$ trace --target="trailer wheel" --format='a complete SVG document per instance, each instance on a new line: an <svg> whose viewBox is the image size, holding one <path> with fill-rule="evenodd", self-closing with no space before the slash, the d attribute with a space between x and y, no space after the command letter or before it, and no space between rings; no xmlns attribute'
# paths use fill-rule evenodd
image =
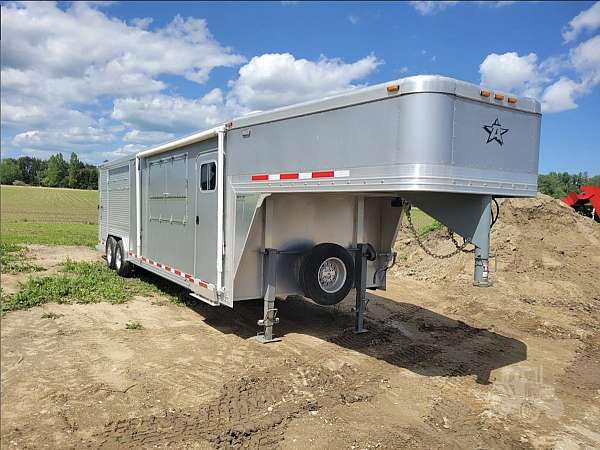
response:
<svg viewBox="0 0 600 450"><path fill-rule="evenodd" d="M107 267L111 269L115 269L115 260L116 242L114 238L112 237L108 237L106 244L105 252L106 260Z"/></svg>
<svg viewBox="0 0 600 450"><path fill-rule="evenodd" d="M353 285L354 275L354 260L348 251L339 245L331 243L323 243L315 246L304 257L300 269L300 283L306 296L321 305L334 305L345 299Z"/></svg>
<svg viewBox="0 0 600 450"><path fill-rule="evenodd" d="M119 240L116 244L115 255L115 268L118 274L123 277L130 277L132 270L132 264L125 259L125 251L123 241Z"/></svg>

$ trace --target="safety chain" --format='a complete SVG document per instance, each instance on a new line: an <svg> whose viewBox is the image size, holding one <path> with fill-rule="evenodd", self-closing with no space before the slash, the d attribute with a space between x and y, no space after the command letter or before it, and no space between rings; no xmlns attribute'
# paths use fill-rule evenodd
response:
<svg viewBox="0 0 600 450"><path fill-rule="evenodd" d="M474 249L468 250L464 249L470 243L465 240L462 245L457 242L452 231L447 227L448 234L450 238L456 247L454 251L448 254L441 255L433 253L427 248L425 246L421 240L418 233L413 225L410 211L411 207L410 203L405 203L404 207L404 211L408 220L409 227L416 241L419 246L425 253L434 258L439 259L445 259L450 258L462 252L470 253L474 251Z"/></svg>

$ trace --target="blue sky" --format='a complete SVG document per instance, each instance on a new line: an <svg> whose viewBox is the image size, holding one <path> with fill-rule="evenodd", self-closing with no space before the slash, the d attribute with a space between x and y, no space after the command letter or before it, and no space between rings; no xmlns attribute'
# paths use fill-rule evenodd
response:
<svg viewBox="0 0 600 450"><path fill-rule="evenodd" d="M254 110L263 110L375 83L418 74L438 74L538 98L543 106L540 172L561 171L600 173L600 144L596 136L600 121L600 2L533 3L499 2L306 3L302 2L243 3L114 2L98 4L71 3L19 4L2 2L2 157L26 154L45 157L56 151L77 151L85 161L94 162L111 159Z"/></svg>

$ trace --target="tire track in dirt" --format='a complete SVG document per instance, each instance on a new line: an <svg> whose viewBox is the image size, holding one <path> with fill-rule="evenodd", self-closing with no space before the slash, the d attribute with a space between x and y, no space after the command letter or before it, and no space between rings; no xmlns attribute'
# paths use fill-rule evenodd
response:
<svg viewBox="0 0 600 450"><path fill-rule="evenodd" d="M218 398L196 409L169 409L158 415L123 419L109 423L85 444L86 448L114 449L129 448L148 448L154 446L174 448L187 443L201 441L216 449L241 448L275 449L279 447L288 423L300 414L341 404L368 400L373 394L373 386L363 374L347 366L337 371L312 365L306 365L295 360L288 360L282 364L272 369L260 371L225 383ZM356 392L360 394L349 398L348 391Z"/></svg>

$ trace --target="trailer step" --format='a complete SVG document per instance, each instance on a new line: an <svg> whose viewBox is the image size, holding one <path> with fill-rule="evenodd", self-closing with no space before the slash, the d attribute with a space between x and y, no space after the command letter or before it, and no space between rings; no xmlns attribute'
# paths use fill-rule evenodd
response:
<svg viewBox="0 0 600 450"><path fill-rule="evenodd" d="M221 304L217 301L214 301L197 294L192 292L190 292L189 295L196 299L197 299L212 306L218 306Z"/></svg>

